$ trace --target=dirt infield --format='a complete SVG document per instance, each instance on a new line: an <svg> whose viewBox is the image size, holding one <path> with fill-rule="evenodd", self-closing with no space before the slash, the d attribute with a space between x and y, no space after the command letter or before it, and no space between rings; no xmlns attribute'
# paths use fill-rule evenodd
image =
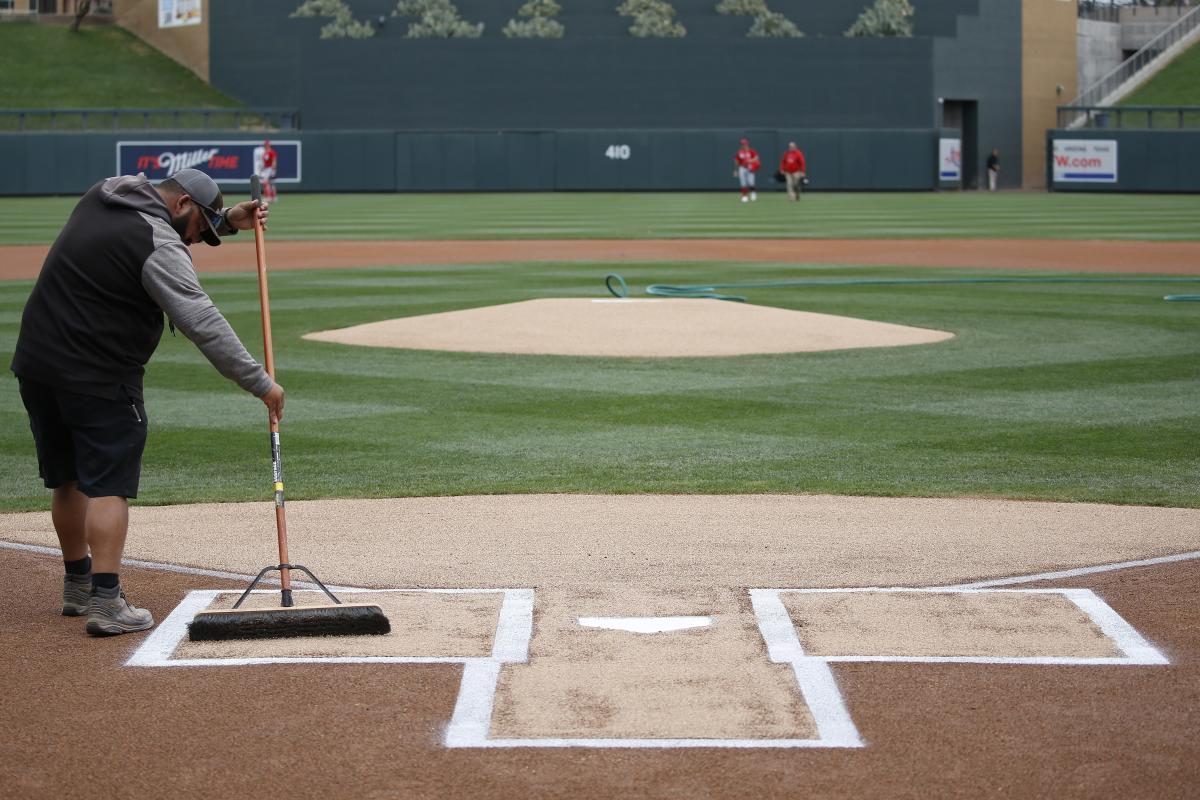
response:
<svg viewBox="0 0 1200 800"><path fill-rule="evenodd" d="M620 357L717 357L755 354L829 351L852 348L908 346L941 342L954 337L952 333L854 318L705 299L542 299L479 308L399 318L345 328L304 334L306 339L360 346L520 354Z"/></svg>
<svg viewBox="0 0 1200 800"><path fill-rule="evenodd" d="M209 591L241 589L245 582L187 571L188 567L250 573L274 558L270 503L134 508L127 556L159 564L122 570L132 600L151 609L160 625L149 633L98 640L84 636L82 620L58 616L61 573L48 512L0 516L0 551L1 595L0 795L37 800L86 792L128 798L228 798L274 794L297 798L606 798L1194 797L1200 776L1200 558L1200 510L958 499L767 496L516 496L497 497L311 501L288 504L293 552L333 583L469 593L387 596L396 634L376 640L198 647L183 642L180 609ZM831 242L791 240L654 242L272 242L272 269L548 260L726 260L1200 275L1200 245L1041 241ZM201 271L249 271L254 248L240 242L195 251ZM623 741L639 736L671 741L690 732L700 739L749 740L751 745L578 746L571 737ZM33 278L47 248L0 248L0 278ZM471 703L488 711L495 744L449 744ZM700 619L695 628L649 634L583 623L583 619L663 620ZM1066 573L989 595L949 583L1058 571ZM511 611L526 597L528 662L497 656L514 638ZM1084 574L1072 568L1175 554L1187 559ZM805 657L788 663L766 629L781 623ZM855 730L845 741L823 728L839 702ZM753 738L840 743L829 747L754 747ZM818 668L836 680L835 698L809 688ZM478 697L480 670L495 668L493 695ZM1122 661L1140 642L1161 660ZM776 603L780 615L762 614L753 586Z"/></svg>
<svg viewBox="0 0 1200 800"><path fill-rule="evenodd" d="M269 266L273 269L328 269L349 267L540 261L751 261L792 263L974 268L1112 273L1200 274L1200 243L1037 240L888 240L754 239L746 240L694 239L686 240L368 241L271 241ZM218 248L197 246L192 250L199 272L252 272L256 264L252 241L228 241ZM49 246L0 246L0 280L35 278Z"/></svg>
<svg viewBox="0 0 1200 800"><path fill-rule="evenodd" d="M138 669L121 666L143 637L87 640L80 620L56 616L61 567L54 557L0 550L0 570L6 575L3 680L6 701L0 705L0 783L11 798L55 798L75 794L84 782L92 793L130 798L259 796L264 786L278 786L288 797L433 798L675 798L1122 797L1189 798L1200 781L1200 749L1191 733L1200 728L1200 630L1194 618L1200 599L1200 561L1131 569L1053 583L1092 589L1172 657L1164 667L989 666L972 664L836 664L835 674L868 747L849 750L444 749L438 742L454 706L463 667L450 664L263 665L219 668ZM136 597L161 619L190 589L238 586L227 581L130 568L125 575ZM78 756L84 731L100 729L87 737L87 758Z"/></svg>

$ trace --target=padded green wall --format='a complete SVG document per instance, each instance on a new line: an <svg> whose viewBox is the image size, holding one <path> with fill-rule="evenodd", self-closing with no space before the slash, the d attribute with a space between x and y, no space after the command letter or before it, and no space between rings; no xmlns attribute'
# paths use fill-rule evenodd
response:
<svg viewBox="0 0 1200 800"><path fill-rule="evenodd" d="M1047 182L1053 191L1088 192L1122 192L1193 193L1200 192L1200 159L1195 158L1200 149L1200 130L1153 131L1149 130L1051 130L1047 136ZM1084 183L1074 182L1052 183L1050 168L1052 145L1055 138L1067 140L1116 140L1118 161L1117 183Z"/></svg>
<svg viewBox="0 0 1200 800"><path fill-rule="evenodd" d="M761 130L731 129L714 131L664 130L603 130L472 132L304 131L288 136L302 141L302 182L287 189L306 192L417 191L734 190L733 157L741 137L748 136L764 161L759 186L768 187L787 142L794 139L806 153L813 190L921 190L935 188L937 131L931 129L859 130ZM80 193L95 182L115 173L117 142L130 136L93 133L0 133L0 195ZM137 140L259 140L232 132L211 132L208 137L137 135Z"/></svg>

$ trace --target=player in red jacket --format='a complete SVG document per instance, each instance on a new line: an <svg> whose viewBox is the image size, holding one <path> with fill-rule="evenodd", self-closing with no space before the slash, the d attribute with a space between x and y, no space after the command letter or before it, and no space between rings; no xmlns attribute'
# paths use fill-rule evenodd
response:
<svg viewBox="0 0 1200 800"><path fill-rule="evenodd" d="M255 148L254 154L255 170L259 176L262 184L263 197L269 204L273 204L277 199L274 181L277 171L277 153L271 145L270 140L265 140L261 146Z"/></svg>
<svg viewBox="0 0 1200 800"><path fill-rule="evenodd" d="M757 152L751 148L748 139L742 138L740 142L740 147L735 156L736 169L733 175L739 179L741 190L741 202L755 201L757 197L755 189L755 174L761 166L761 161Z"/></svg>
<svg viewBox="0 0 1200 800"><path fill-rule="evenodd" d="M797 201L802 190L802 187L806 181L806 164L804 155L795 142L789 142L788 147L781 159L780 170L783 174L785 179L789 198L793 201Z"/></svg>

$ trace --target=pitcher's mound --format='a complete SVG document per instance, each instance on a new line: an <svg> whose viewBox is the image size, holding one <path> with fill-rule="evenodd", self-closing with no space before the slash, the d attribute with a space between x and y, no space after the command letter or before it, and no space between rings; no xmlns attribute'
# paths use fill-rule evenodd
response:
<svg viewBox="0 0 1200 800"><path fill-rule="evenodd" d="M952 339L953 333L837 316L708 299L542 299L495 306L403 318L305 335L306 339L363 346L493 353L626 357L702 357L801 352L924 344Z"/></svg>

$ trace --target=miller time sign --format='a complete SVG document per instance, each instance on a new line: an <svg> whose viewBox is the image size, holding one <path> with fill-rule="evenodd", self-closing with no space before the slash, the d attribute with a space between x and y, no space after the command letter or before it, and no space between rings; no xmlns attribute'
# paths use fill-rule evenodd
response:
<svg viewBox="0 0 1200 800"><path fill-rule="evenodd" d="M147 141L117 142L117 175L145 173L148 178L155 181L165 180L184 168L196 168L206 173L219 183L247 183L255 171L254 150L264 144L262 139L235 141ZM299 183L301 179L301 143L295 140L281 141L272 140L272 147L277 151L277 170L274 183Z"/></svg>

